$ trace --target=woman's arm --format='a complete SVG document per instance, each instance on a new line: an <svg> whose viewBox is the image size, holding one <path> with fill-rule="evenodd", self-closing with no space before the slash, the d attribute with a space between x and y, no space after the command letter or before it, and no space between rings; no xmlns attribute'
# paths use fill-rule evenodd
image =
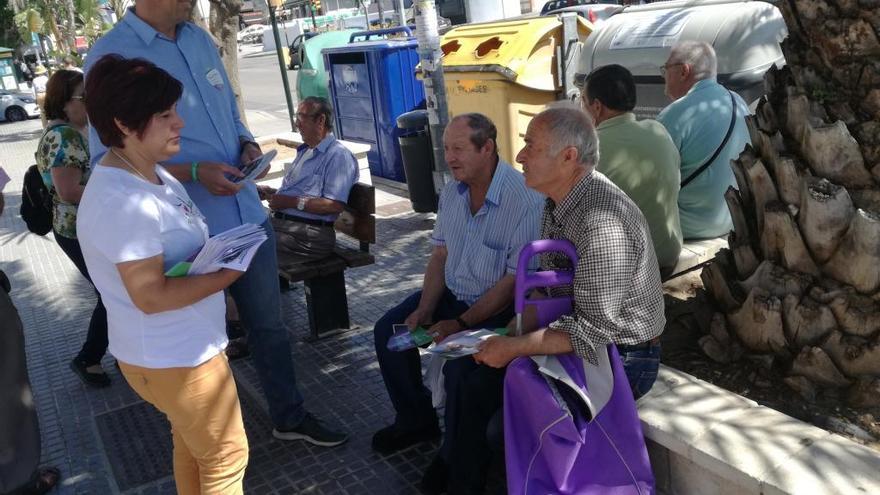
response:
<svg viewBox="0 0 880 495"><path fill-rule="evenodd" d="M150 258L120 263L116 265L128 293L136 307L147 314L151 314L183 308L191 305L229 286L245 272L225 269L213 273L180 277L166 277L163 268L163 255L158 255Z"/></svg>
<svg viewBox="0 0 880 495"><path fill-rule="evenodd" d="M85 186L81 185L82 176L82 172L79 168L71 167L53 167L51 170L52 181L60 199L66 203L75 204L79 204Z"/></svg>

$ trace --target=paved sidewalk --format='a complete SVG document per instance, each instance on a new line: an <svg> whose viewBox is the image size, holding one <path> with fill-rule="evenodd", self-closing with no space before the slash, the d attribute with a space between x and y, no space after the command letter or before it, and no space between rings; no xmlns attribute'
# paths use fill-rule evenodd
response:
<svg viewBox="0 0 880 495"><path fill-rule="evenodd" d="M370 450L370 435L393 417L381 379L372 344L372 324L388 309L420 285L429 247L427 237L434 224L430 216L413 213L394 189L380 186L386 192L380 196L375 265L346 272L351 319L358 328L313 344L302 341L308 332L304 295L301 286L283 295L283 313L291 335L300 386L310 411L351 433L351 441L336 449L317 448L301 442L281 442L271 437L265 405L250 359L233 364L242 402L252 452L244 486L247 493L340 493L363 494L418 493L416 486L437 445L420 445L391 456L379 456ZM0 221L0 266L12 280L12 295L25 326L29 369L43 436L43 463L59 467L63 475L60 494L172 494L170 433L164 419L130 390L109 355L102 363L114 382L110 388L97 390L85 387L67 365L83 341L94 298L89 287L50 236L42 237L28 233L18 214L23 173L31 163L39 134L39 119L20 123L0 123L0 162L14 180L5 188L6 209Z"/></svg>

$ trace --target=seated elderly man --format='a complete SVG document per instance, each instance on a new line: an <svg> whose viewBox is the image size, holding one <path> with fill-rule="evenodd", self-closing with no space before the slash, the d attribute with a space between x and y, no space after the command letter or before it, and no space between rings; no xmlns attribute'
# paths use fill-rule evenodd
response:
<svg viewBox="0 0 880 495"><path fill-rule="evenodd" d="M661 68L667 96L675 100L660 113L657 119L666 128L680 152L682 185L679 194L679 206L682 232L685 239L717 237L728 233L733 227L724 196L726 189L736 182L729 162L737 157L750 141L744 117L749 113L747 105L739 95L726 89L716 81L717 61L713 48L705 42L684 41L674 46L668 59Z"/></svg>
<svg viewBox="0 0 880 495"><path fill-rule="evenodd" d="M304 144L298 147L295 161L285 175L280 190L263 185L258 188L261 198L268 199L270 208L274 210L272 222L276 235L278 252L290 254L303 261L323 258L332 252L335 246L334 221L343 210L352 186L359 180L359 172L356 157L332 135L332 108L326 99L318 97L308 97L299 104L296 115L297 123Z"/></svg>
<svg viewBox="0 0 880 495"><path fill-rule="evenodd" d="M523 316L523 335L488 338L474 357L476 361L492 367L504 368L515 358L522 356L563 354L573 352L594 364L598 362L597 351L610 343L617 345L635 398L647 393L656 379L660 354L659 336L665 325L663 297L658 265L645 218L630 198L595 168L598 160L597 136L589 115L575 108L552 108L539 113L528 126L524 146L516 160L522 164L527 185L546 196L540 238L545 239L567 239L575 245L579 257L572 286L552 289L551 297L573 296L573 313L561 317L544 328L538 328L534 314L528 312ZM470 483L459 493L476 493L481 489L482 474L491 459L484 434L475 429L457 431L456 444L459 448L450 475L459 483ZM473 389L466 382L462 387L461 415L471 417L470 425L491 417L502 405L502 392ZM567 258L552 252L541 256L542 269L571 268Z"/></svg>
<svg viewBox="0 0 880 495"><path fill-rule="evenodd" d="M504 327L512 316L514 277L520 248L537 237L542 197L526 187L523 176L497 156L496 126L483 114L460 114L450 121L444 133L445 157L454 179L444 187L439 200L439 210L431 241L434 247L427 265L422 288L386 313L376 324L374 330L375 347L382 376L396 414L393 424L376 432L372 440L373 449L385 455L417 443L437 437L440 433L431 395L422 382L420 358L416 348L396 353L387 348L393 325L405 323L410 329L425 325L436 342L463 329ZM455 432L461 423L468 423L472 418L459 413L458 385L466 378L472 385L501 394L504 371L479 365L468 356L446 362L443 369L446 395L444 440L440 452L423 476L422 485L427 493L441 493L447 490L447 467L453 456ZM486 423L481 426L485 437Z"/></svg>
<svg viewBox="0 0 880 495"><path fill-rule="evenodd" d="M648 119L637 121L633 110L636 104L636 87L632 74L619 64L598 67L587 76L581 96L581 104L593 118L599 138L599 162L596 168L622 190L633 200L647 220L662 276L671 275L678 261L682 245L682 235L679 218L678 197L680 182L680 159L678 150L664 127L656 121Z"/></svg>

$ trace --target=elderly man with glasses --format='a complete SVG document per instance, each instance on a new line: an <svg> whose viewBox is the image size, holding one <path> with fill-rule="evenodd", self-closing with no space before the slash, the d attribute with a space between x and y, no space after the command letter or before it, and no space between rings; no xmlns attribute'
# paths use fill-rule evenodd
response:
<svg viewBox="0 0 880 495"><path fill-rule="evenodd" d="M741 97L717 82L717 59L712 46L702 42L685 41L674 46L666 62L659 70L665 81L666 95L674 101L661 112L657 119L668 131L681 155L681 188L678 201L682 234L685 239L711 238L726 235L733 227L724 197L726 189L736 182L729 162L737 157L750 140L744 118L750 111Z"/></svg>
<svg viewBox="0 0 880 495"><path fill-rule="evenodd" d="M288 253L303 261L323 258L332 253L335 246L334 221L343 210L352 187L360 179L357 161L353 154L335 138L332 132L333 109L325 98L309 97L299 104L296 115L297 123L304 144L297 148L297 157L285 175L280 189L276 190L267 186L258 187L261 197L268 200L273 213L272 224L277 236L277 248L279 253Z"/></svg>

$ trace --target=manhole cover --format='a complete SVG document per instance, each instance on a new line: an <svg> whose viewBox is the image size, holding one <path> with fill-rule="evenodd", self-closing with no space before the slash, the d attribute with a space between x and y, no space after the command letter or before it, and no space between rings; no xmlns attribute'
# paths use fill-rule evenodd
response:
<svg viewBox="0 0 880 495"><path fill-rule="evenodd" d="M136 404L98 415L95 418L105 452L120 491L124 491L172 475L172 446L170 426L164 415L147 402L141 402ZM252 397L239 386L238 391L242 409L246 432L252 445L261 442L271 435L271 421Z"/></svg>

